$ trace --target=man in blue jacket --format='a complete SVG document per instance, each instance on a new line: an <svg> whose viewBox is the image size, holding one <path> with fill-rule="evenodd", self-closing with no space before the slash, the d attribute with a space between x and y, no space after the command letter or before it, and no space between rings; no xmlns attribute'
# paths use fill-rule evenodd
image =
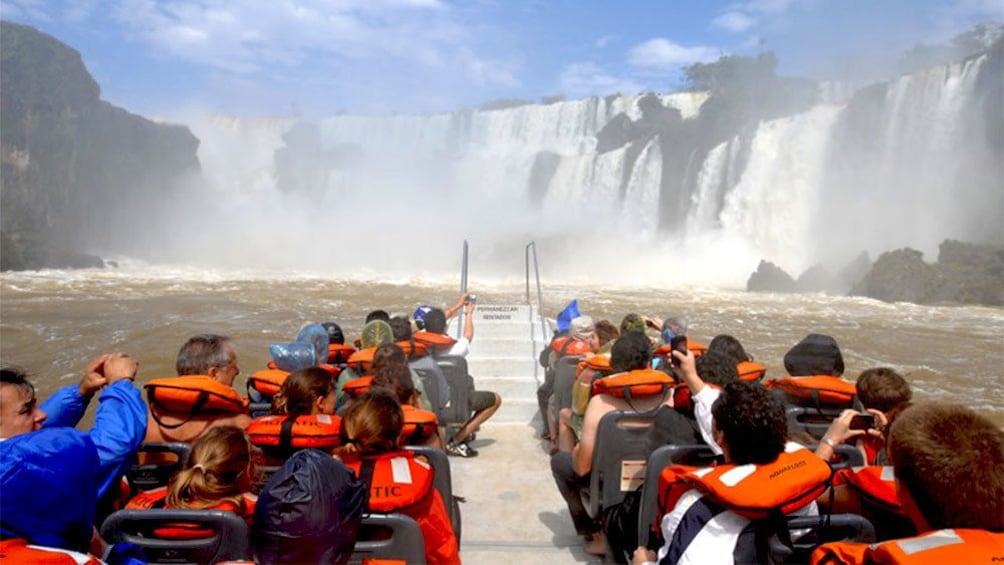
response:
<svg viewBox="0 0 1004 565"><path fill-rule="evenodd" d="M34 544L87 551L97 501L113 487L131 464L146 432L146 406L133 382L138 364L132 358L119 353L100 356L89 363L80 384L63 387L39 408L33 387L23 372L13 369L0 369L0 530L0 536L23 538ZM92 396L102 389L94 425L88 433L73 428L83 416Z"/></svg>

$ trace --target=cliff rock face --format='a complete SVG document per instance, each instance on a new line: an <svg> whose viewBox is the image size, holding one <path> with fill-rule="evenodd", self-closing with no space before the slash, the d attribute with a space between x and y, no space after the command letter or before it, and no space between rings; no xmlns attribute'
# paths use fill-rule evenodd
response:
<svg viewBox="0 0 1004 565"><path fill-rule="evenodd" d="M101 101L99 87L86 69L79 53L52 37L30 27L0 21L0 164L0 270L99 265L101 260L83 253L97 249L114 249L115 244L126 245L134 230L142 230L158 212L156 203L162 201L183 174L198 172L197 140L186 127L158 124Z"/></svg>
<svg viewBox="0 0 1004 565"><path fill-rule="evenodd" d="M904 301L924 304L947 303L979 304L995 306L1004 306L1004 247L966 243L952 240L946 240L940 245L938 262L932 264L924 263L921 252L907 248L885 253L878 259L864 278L852 289L851 294L862 295L887 301Z"/></svg>

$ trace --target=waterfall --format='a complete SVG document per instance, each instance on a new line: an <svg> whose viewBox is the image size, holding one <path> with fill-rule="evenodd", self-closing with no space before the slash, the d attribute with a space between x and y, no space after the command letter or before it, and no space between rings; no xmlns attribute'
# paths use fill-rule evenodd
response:
<svg viewBox="0 0 1004 565"><path fill-rule="evenodd" d="M425 246L453 248L461 238L518 252L529 239L548 240L557 255L585 246L652 283L662 283L664 273L650 265L671 263L673 282L741 287L760 259L771 260L795 276L818 262L835 269L864 250L872 254L907 245L931 254L945 237L970 239L981 232L1001 233L1001 178L986 178L986 160L995 157L985 140L987 124L980 121L977 84L986 56L927 70L836 96L805 112L759 123L706 150L699 150L685 134L668 140L657 131L600 154L596 137L619 113L640 121L639 95L618 95L486 111L466 110L447 114L371 116L341 115L314 120L213 118L191 125L199 139L203 176L241 217L227 228L240 234L250 225L272 224L273 229L246 235L248 249L231 249L240 260L287 265L300 262L410 272L429 263L423 254L401 254L385 259L369 251L406 242L417 229ZM690 177L673 188L674 215L682 221L668 233L656 233L667 179L660 178L682 155L691 155ZM694 125L708 93L659 94L658 99ZM333 228L351 245L291 253ZM570 276L600 276L574 260L560 266Z"/></svg>

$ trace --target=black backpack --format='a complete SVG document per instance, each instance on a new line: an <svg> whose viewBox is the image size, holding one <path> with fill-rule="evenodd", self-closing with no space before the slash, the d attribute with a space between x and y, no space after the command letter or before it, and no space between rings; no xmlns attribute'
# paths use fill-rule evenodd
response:
<svg viewBox="0 0 1004 565"><path fill-rule="evenodd" d="M293 454L271 478L260 493L254 516L253 537L255 562L260 564L285 563L347 563L352 553L363 514L368 502L368 490L350 469L330 455L315 449L303 449Z"/></svg>

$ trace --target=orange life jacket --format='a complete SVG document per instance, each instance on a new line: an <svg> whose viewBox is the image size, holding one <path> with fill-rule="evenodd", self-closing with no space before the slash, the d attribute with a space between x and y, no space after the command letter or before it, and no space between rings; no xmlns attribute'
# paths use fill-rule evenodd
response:
<svg viewBox="0 0 1004 565"><path fill-rule="evenodd" d="M375 512L394 512L419 503L426 497L433 485L433 471L430 464L422 459L417 458L413 452L405 451L398 451L360 457L351 455L343 456L343 462L355 472L356 476L367 482L370 486L369 509Z"/></svg>
<svg viewBox="0 0 1004 565"><path fill-rule="evenodd" d="M673 387L674 381L670 375L653 369L640 369L608 376L597 380L593 382L592 395L607 394L620 398L632 399L663 394Z"/></svg>
<svg viewBox="0 0 1004 565"><path fill-rule="evenodd" d="M350 355L356 351L356 348L348 344L341 344L334 343L329 344L327 364L342 364L346 363Z"/></svg>
<svg viewBox="0 0 1004 565"><path fill-rule="evenodd" d="M404 418L402 431L401 435L406 445L422 445L430 438L434 436L438 433L438 418L434 412L421 409L408 404L402 405Z"/></svg>
<svg viewBox="0 0 1004 565"><path fill-rule="evenodd" d="M687 338L687 347L693 354L695 358L699 357L707 350L707 346L704 344ZM669 358L671 353L671 344L664 344L653 350L653 357Z"/></svg>
<svg viewBox="0 0 1004 565"><path fill-rule="evenodd" d="M832 375L816 375L812 376L788 377L770 380L764 383L767 388L785 392L792 399L800 404L813 406L817 405L840 406L851 407L856 394L856 388L855 384Z"/></svg>
<svg viewBox="0 0 1004 565"><path fill-rule="evenodd" d="M174 540L199 539L214 536L214 530L195 523L177 522L155 528L153 532L158 538ZM165 508L168 487L162 487L142 492L130 500L126 505L126 509L144 509ZM232 501L225 500L213 505L205 507L206 510L222 510L235 513L250 522L253 517L258 496L250 493L244 493L240 504L236 504Z"/></svg>
<svg viewBox="0 0 1004 565"><path fill-rule="evenodd" d="M696 488L704 495L724 505L731 511L750 520L758 520L791 513L807 505L826 490L832 475L832 470L828 464L806 448L790 441L774 462L762 465L748 464L743 465L729 464L697 469L693 467L678 465L669 466L660 473L659 484L662 508L667 511L672 509L681 496L688 490Z"/></svg>
<svg viewBox="0 0 1004 565"><path fill-rule="evenodd" d="M764 378L766 371L766 367L762 364L750 361L745 361L737 364L737 372L740 380L745 381L760 381Z"/></svg>
<svg viewBox="0 0 1004 565"><path fill-rule="evenodd" d="M421 330L413 333L413 338L415 342L424 345L430 352L441 352L448 351L456 343L456 339L443 334L429 332L425 330Z"/></svg>
<svg viewBox="0 0 1004 565"><path fill-rule="evenodd" d="M78 565L82 563L86 565L99 565L103 562L89 554L84 554L67 550L33 545L29 545L26 539L18 538L13 538L0 541L0 561L5 565Z"/></svg>
<svg viewBox="0 0 1004 565"><path fill-rule="evenodd" d="M276 395L290 374L291 373L277 369L268 369L253 373L248 380L248 386L261 393L270 397ZM269 361L269 364L274 366L274 362Z"/></svg>
<svg viewBox="0 0 1004 565"><path fill-rule="evenodd" d="M837 472L834 477L834 485L846 484L867 502L874 505L899 515L906 515L897 495L894 477L893 466L865 466L842 469Z"/></svg>
<svg viewBox="0 0 1004 565"><path fill-rule="evenodd" d="M585 341L568 336L564 336L552 340L550 345L551 349L561 357L566 356L584 355L592 351L590 345Z"/></svg>
<svg viewBox="0 0 1004 565"><path fill-rule="evenodd" d="M351 398L357 398L369 391L374 377L372 375L359 377L346 382L342 388L343 393L347 394Z"/></svg>
<svg viewBox="0 0 1004 565"><path fill-rule="evenodd" d="M291 420L287 415L271 415L254 419L246 429L252 444L263 447L278 447L285 452L290 449L313 448L328 450L340 445L341 418L336 415L317 414L297 416Z"/></svg>
<svg viewBox="0 0 1004 565"><path fill-rule="evenodd" d="M338 376L342 369L340 366L331 365L329 364L321 363L316 366L325 370L331 374L333 378ZM274 360L269 360L266 367L270 370L279 370Z"/></svg>
<svg viewBox="0 0 1004 565"><path fill-rule="evenodd" d="M938 564L961 563L990 563L1001 560L1004 549L1004 534L974 529L944 529L929 532L915 537L891 540L875 544L844 542L827 543L820 546L812 553L812 565L881 563L888 564Z"/></svg>
<svg viewBox="0 0 1004 565"><path fill-rule="evenodd" d="M674 399L673 406L676 409L692 415L694 410L694 405L690 388L686 383L679 383L674 386L673 395ZM719 390L723 390L720 386L708 383L704 386Z"/></svg>
<svg viewBox="0 0 1004 565"><path fill-rule="evenodd" d="M613 371L611 364L611 358L609 354L598 354L584 359L579 362L576 371L576 375L578 376L582 374L584 370L589 369L608 375Z"/></svg>
<svg viewBox="0 0 1004 565"><path fill-rule="evenodd" d="M147 393L150 412L157 424L166 429L173 429L179 427L196 414L209 413L242 414L247 412L248 401L239 395L231 386L225 385L206 375L189 375L155 379L144 385ZM158 411L163 411L178 415L187 414L188 418L177 425L166 425L159 418Z"/></svg>

